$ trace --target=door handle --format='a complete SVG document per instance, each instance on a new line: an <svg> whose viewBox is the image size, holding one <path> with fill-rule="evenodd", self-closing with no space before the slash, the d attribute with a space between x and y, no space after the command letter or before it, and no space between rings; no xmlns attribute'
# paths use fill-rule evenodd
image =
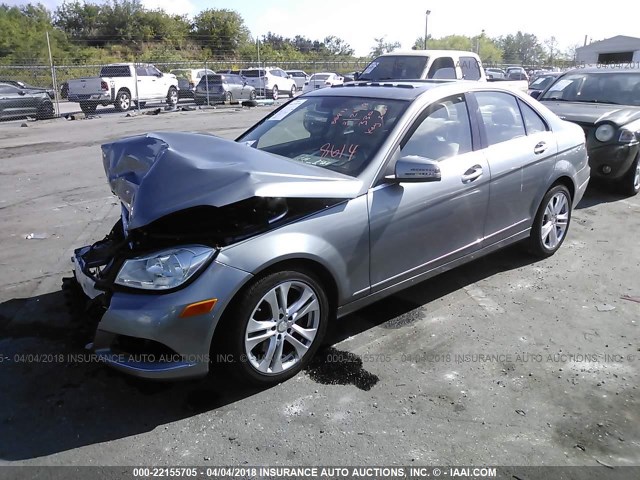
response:
<svg viewBox="0 0 640 480"><path fill-rule="evenodd" d="M469 169L461 176L462 183L469 183L481 177L483 173L483 168L479 165L475 165Z"/></svg>
<svg viewBox="0 0 640 480"><path fill-rule="evenodd" d="M546 142L542 141L538 143L537 143L534 148L534 154L539 155L537 154L541 154L545 152L547 148L547 146Z"/></svg>

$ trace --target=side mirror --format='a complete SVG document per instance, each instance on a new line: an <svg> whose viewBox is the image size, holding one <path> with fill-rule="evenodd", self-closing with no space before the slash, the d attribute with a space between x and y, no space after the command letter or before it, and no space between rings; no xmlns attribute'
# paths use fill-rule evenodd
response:
<svg viewBox="0 0 640 480"><path fill-rule="evenodd" d="M359 79L357 78L359 78L361 73L359 72L354 72L353 76L354 80L354 81Z"/></svg>
<svg viewBox="0 0 640 480"><path fill-rule="evenodd" d="M293 79L293 77L290 73L287 77L289 79Z"/></svg>
<svg viewBox="0 0 640 480"><path fill-rule="evenodd" d="M21 96L27 95L26 94L26 92L22 90L19 90L18 94Z"/></svg>
<svg viewBox="0 0 640 480"><path fill-rule="evenodd" d="M542 92L541 90L534 90L530 92L530 96L534 98L534 99L538 99L538 98Z"/></svg>
<svg viewBox="0 0 640 480"><path fill-rule="evenodd" d="M396 163L395 168L395 180L400 183L405 182L410 182L414 183L421 182L435 182L441 180L441 171L438 165L435 161L419 156L410 155L410 156L401 157Z"/></svg>

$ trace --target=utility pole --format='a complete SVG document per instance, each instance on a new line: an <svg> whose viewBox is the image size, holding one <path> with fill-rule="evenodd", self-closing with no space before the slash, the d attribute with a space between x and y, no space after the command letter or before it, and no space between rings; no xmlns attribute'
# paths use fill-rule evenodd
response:
<svg viewBox="0 0 640 480"><path fill-rule="evenodd" d="M430 10L426 10L425 30L424 44L424 48L425 50L427 49L428 29L428 18L431 12Z"/></svg>
<svg viewBox="0 0 640 480"><path fill-rule="evenodd" d="M52 83L53 88L54 92L55 106L55 114L58 118L60 114L59 105L59 101L57 84L54 64L53 64L51 47L50 42L49 33L50 32L46 31L46 37L48 49L49 59L51 71Z"/></svg>

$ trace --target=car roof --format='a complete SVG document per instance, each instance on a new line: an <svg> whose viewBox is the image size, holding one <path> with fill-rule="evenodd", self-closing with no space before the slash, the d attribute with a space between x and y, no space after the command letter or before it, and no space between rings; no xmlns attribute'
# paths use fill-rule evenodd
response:
<svg viewBox="0 0 640 480"><path fill-rule="evenodd" d="M429 49L425 50L419 50L399 51L395 51L379 55L379 57L392 56L448 56L452 55L465 56L476 56L476 54L472 52L468 51L456 50L432 50Z"/></svg>
<svg viewBox="0 0 640 480"><path fill-rule="evenodd" d="M320 96L347 96L410 101L414 100L423 94L430 91L441 91L443 96L453 95L469 91L496 90L504 91L513 93L513 91L500 87L493 83L464 80L413 80L409 81L371 82L361 82L355 81L322 89L314 90L304 95L305 97Z"/></svg>

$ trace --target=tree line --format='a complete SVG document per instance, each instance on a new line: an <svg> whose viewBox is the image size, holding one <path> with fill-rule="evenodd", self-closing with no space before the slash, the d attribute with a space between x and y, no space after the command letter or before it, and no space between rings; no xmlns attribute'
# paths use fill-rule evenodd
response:
<svg viewBox="0 0 640 480"><path fill-rule="evenodd" d="M51 12L43 4L28 4L20 6L0 5L0 64L26 65L48 63L48 53L45 32L49 32L52 53L55 61L76 64L150 60L172 62L195 60L226 61L255 61L259 52L261 60L272 62L301 62L322 59L344 60L353 59L354 50L344 39L330 35L322 39L310 39L300 35L289 38L270 32L257 39L252 37L240 14L232 10L220 9L205 9L192 18L182 15L171 15L160 9L146 9L139 0L110 0L104 3L84 2L73 0L64 3ZM553 37L542 44L534 34L518 33L501 37L453 35L437 39L428 37L428 48L469 50L478 52L485 63L551 64L563 60L572 60L572 51L560 52ZM398 49L401 45L382 36L372 39L371 56ZM413 48L424 48L424 38L417 38Z"/></svg>

